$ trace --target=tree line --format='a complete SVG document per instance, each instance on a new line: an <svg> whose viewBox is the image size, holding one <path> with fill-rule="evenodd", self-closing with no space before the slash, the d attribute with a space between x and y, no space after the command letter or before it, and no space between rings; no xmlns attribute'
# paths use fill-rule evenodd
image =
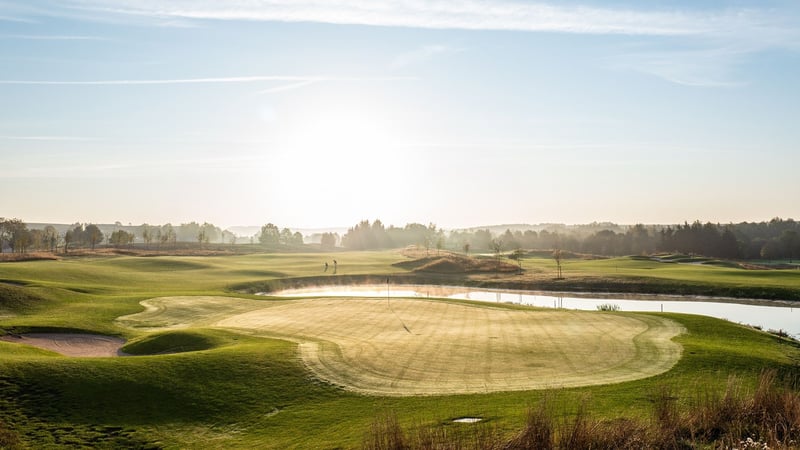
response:
<svg viewBox="0 0 800 450"><path fill-rule="evenodd" d="M746 222L725 225L699 221L675 225L650 225L638 224L626 227L613 224L595 224L570 228L558 225L539 230L506 230L502 233L495 233L488 228L472 230L456 230L446 233L434 224L424 225L413 222L402 227L384 226L380 220L359 222L342 237L342 246L349 249L362 250L403 247L409 245L418 245L428 249L445 249L467 253L471 251L496 253L523 249L536 250L559 250L608 256L647 255L659 252L692 254L731 259L800 259L800 224L792 219L775 218L767 222ZM586 232L592 227L600 229L593 232Z"/></svg>
<svg viewBox="0 0 800 450"><path fill-rule="evenodd" d="M320 241L320 249L331 250L339 246L353 250L385 249L416 245L428 249L445 249L464 252L499 252L519 250L557 250L608 256L652 254L658 252L692 254L731 259L800 259L800 224L792 219L775 218L769 221L722 224L694 222L675 225L643 225L623 226L607 223L568 227L560 224L550 224L541 229L506 229L503 233L486 228L446 231L433 224L409 223L402 227L386 226L379 220L364 220L352 227L341 237L336 233L322 233ZM201 246L212 243L235 245L238 241L235 235L212 224L193 222L182 224L124 226L118 222L114 225L74 224L60 230L53 224L34 229L21 220L0 218L0 251L22 253L33 251L67 252L79 248L95 248L100 245L124 247L139 243L147 247L167 248L181 242L194 242ZM297 248L305 246L303 234L268 222L248 242L270 247Z"/></svg>
<svg viewBox="0 0 800 450"><path fill-rule="evenodd" d="M151 225L146 223L136 226L124 226L118 222L113 225L104 225L77 223L67 226L46 225L41 228L31 227L20 219L7 219L0 217L0 252L9 252L19 253L48 251L53 252L60 251L66 253L73 249L86 248L94 249L98 246L128 247L137 242L148 248L174 246L179 242L194 242L201 246L211 243L224 243L234 245L238 238L232 233L207 222L202 224L195 222L173 225L169 223L162 225Z"/></svg>

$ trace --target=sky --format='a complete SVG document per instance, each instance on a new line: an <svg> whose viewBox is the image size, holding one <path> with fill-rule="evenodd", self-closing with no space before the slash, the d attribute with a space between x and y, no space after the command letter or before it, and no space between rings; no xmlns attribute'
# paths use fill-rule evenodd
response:
<svg viewBox="0 0 800 450"><path fill-rule="evenodd" d="M680 223L696 220L724 223L800 217L800 5L796 0L599 1L467 0L226 0L0 0L0 215L30 222L157 223L210 222L220 226L274 224L295 229L351 226L361 220L381 219L385 224L432 223L447 229L503 223Z"/></svg>

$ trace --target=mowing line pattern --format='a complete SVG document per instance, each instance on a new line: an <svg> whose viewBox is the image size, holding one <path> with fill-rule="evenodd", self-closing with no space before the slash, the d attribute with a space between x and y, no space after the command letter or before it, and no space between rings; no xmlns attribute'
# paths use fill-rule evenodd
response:
<svg viewBox="0 0 800 450"><path fill-rule="evenodd" d="M572 387L629 381L659 374L668 370L680 359L681 347L670 339L684 331L681 326L670 320L652 315L551 310L522 310L477 304L473 305L428 299L393 299L390 308L385 299L345 298L301 299L264 302L226 298L203 298L198 301L197 324L233 329L245 333L287 339L298 343L302 359L317 377L349 390L372 395L431 395ZM170 298L148 300L151 309L139 315L125 316L125 323L130 326L162 323L193 327L190 296L176 300L174 313Z"/></svg>

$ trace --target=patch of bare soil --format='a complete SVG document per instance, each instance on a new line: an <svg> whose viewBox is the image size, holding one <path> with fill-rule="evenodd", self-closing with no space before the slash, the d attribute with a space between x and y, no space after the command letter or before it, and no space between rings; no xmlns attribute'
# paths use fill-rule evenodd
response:
<svg viewBox="0 0 800 450"><path fill-rule="evenodd" d="M86 334L44 333L28 333L30 334L0 336L0 340L13 343L28 345L56 352L65 356L80 357L110 357L125 355L120 350L126 341L116 337L100 335Z"/></svg>
<svg viewBox="0 0 800 450"><path fill-rule="evenodd" d="M418 272L447 273L447 274L464 273L513 273L519 271L519 267L515 264L510 263L496 258L478 258L452 254L441 256L424 257L409 261L405 261L395 264L395 266Z"/></svg>

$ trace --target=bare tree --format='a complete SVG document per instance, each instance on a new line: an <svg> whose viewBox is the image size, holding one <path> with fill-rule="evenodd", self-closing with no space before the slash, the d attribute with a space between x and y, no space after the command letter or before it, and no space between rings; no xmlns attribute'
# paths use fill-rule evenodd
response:
<svg viewBox="0 0 800 450"><path fill-rule="evenodd" d="M563 257L561 249L557 248L553 253L553 256L556 262L557 266L557 279L559 280L563 279L562 272L562 259Z"/></svg>
<svg viewBox="0 0 800 450"><path fill-rule="evenodd" d="M517 248L509 255L509 258L516 261L518 264L519 268L519 272L521 275L522 271L522 264L523 252L521 249Z"/></svg>
<svg viewBox="0 0 800 450"><path fill-rule="evenodd" d="M154 237L152 228L146 223L141 226L142 230L142 238L148 248L152 242L152 241Z"/></svg>
<svg viewBox="0 0 800 450"><path fill-rule="evenodd" d="M496 238L497 239L492 239L490 243L492 250L495 255L495 257L499 259L501 252L502 254L503 243L502 239Z"/></svg>

